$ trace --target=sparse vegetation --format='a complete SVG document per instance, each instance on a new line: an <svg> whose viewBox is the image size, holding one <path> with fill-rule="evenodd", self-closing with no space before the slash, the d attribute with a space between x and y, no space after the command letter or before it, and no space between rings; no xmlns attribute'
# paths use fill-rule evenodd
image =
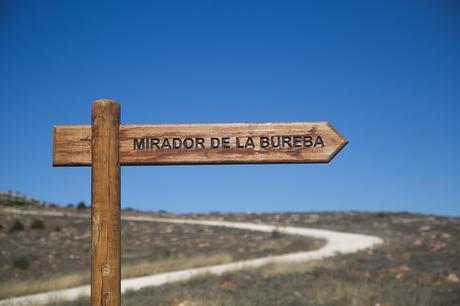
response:
<svg viewBox="0 0 460 306"><path fill-rule="evenodd" d="M160 273L170 271L174 271L210 265L227 263L233 261L233 257L229 254L223 253L222 254L204 255L188 258L167 259L159 261L144 261L131 264L126 266L122 266L122 278L127 278Z"/></svg>
<svg viewBox="0 0 460 306"><path fill-rule="evenodd" d="M125 294L123 302L126 306L169 305L218 306L261 305L265 306L292 305L331 306L339 305L432 306L460 305L460 219L418 215L403 213L353 213L280 214L225 215L226 220L242 222L255 222L297 226L302 226L378 235L385 239L385 244L380 248L303 264L271 265L259 269L217 276L210 275L197 278L187 282L149 288ZM87 299L62 304L62 306L86 305Z"/></svg>
<svg viewBox="0 0 460 306"><path fill-rule="evenodd" d="M17 231L22 231L24 230L24 226L19 220L15 220L13 224L10 228L10 233L19 232Z"/></svg>
<svg viewBox="0 0 460 306"><path fill-rule="evenodd" d="M20 207L29 206L39 206L47 203L34 198L29 196L24 195L18 192L14 192L10 190L6 191L4 191L0 190L0 205L11 206L22 206Z"/></svg>
<svg viewBox="0 0 460 306"><path fill-rule="evenodd" d="M43 221L41 220L33 220L32 224L31 225L31 229L36 229L41 230L45 229L45 225Z"/></svg>
<svg viewBox="0 0 460 306"><path fill-rule="evenodd" d="M227 263L232 261L231 255L227 254L217 254L209 256L200 256L189 258L173 259L169 259L158 261L144 261L126 265L122 265L122 278L134 277L152 274L198 267L213 264ZM22 281L15 281L5 286L0 287L0 298L5 297L22 295L61 289L88 284L90 280L89 270L87 273L78 272L67 275L58 276L45 280L36 281L32 280ZM21 257L15 261L13 267L24 270L30 266L29 262L26 257Z"/></svg>
<svg viewBox="0 0 460 306"><path fill-rule="evenodd" d="M304 239L298 241L296 237L286 236L282 239L272 240L271 233L255 232L217 227L130 221L124 220L122 224L122 277L130 277L190 268L270 255L315 248L320 246L314 239ZM0 298L34 293L50 290L61 289L89 283L90 251L90 217L83 218L72 209L60 207L65 216L41 216L40 219L48 230L29 230L26 235L11 235L0 232L0 262L10 262L10 265L0 265ZM19 254L27 254L26 258L30 265L27 269L14 268L13 263ZM13 225L15 214L0 214L0 223ZM29 226L38 218L33 215L22 215L20 221Z"/></svg>
<svg viewBox="0 0 460 306"><path fill-rule="evenodd" d="M82 201L80 201L77 205L77 209L82 210L82 209L86 209L87 208L86 204Z"/></svg>
<svg viewBox="0 0 460 306"><path fill-rule="evenodd" d="M0 286L0 298L23 295L62 289L80 285L89 282L89 275L84 275L81 273L74 273L74 274L62 276L56 276L50 279L37 281L32 280L16 281L11 282L6 286Z"/></svg>
<svg viewBox="0 0 460 306"><path fill-rule="evenodd" d="M13 262L13 267L16 268L24 270L28 268L31 265L26 257L21 257L17 259Z"/></svg>
<svg viewBox="0 0 460 306"><path fill-rule="evenodd" d="M247 305L276 306L298 305L333 306L337 305L368 306L382 305L431 306L460 305L460 219L402 213L381 212L377 213L346 212L342 213L231 214L221 213L213 218L231 221L318 228L375 235L384 238L385 244L380 248L303 264L269 265L259 269L217 276L208 275L186 282L150 288L124 294L123 305L206 305L221 305L232 306ZM257 257L273 254L279 254L320 247L322 242L304 240L294 236L282 234L278 231L261 233L203 226L163 224L146 222L124 221L122 228L122 277L130 277ZM45 226L56 231L30 231L25 235L10 235L7 231L0 232L1 244L0 262L12 263L0 266L0 297L12 296L65 288L89 283L89 245L90 234L89 219L69 217L43 217ZM213 219L212 215L178 215L163 212L162 217ZM25 269L14 266L17 254L27 254L23 257L28 265ZM2 224L13 225L15 216L0 214ZM61 306L89 305L87 298L75 302L54 304ZM25 224L31 224L36 217L23 215L20 220ZM141 213L152 217L160 214ZM76 211L67 210L69 216Z"/></svg>

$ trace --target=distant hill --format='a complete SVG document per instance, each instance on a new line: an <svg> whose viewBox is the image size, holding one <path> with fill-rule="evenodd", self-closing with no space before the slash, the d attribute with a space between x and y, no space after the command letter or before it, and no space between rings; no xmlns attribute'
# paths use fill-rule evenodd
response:
<svg viewBox="0 0 460 306"><path fill-rule="evenodd" d="M75 207L80 208L88 208L88 206L82 201L75 205L71 203L66 205L60 205L56 203L49 202L40 200L31 196L23 194L22 193L10 190L0 190L0 206L33 206L37 207L60 208L71 208Z"/></svg>
<svg viewBox="0 0 460 306"><path fill-rule="evenodd" d="M12 206L25 205L36 205L51 206L56 205L56 204L38 200L38 199L22 194L21 193L9 190L0 190L0 205Z"/></svg>

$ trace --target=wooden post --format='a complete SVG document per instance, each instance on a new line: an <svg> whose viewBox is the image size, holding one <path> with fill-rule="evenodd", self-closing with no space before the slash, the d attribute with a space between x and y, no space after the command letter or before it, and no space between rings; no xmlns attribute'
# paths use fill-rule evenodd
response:
<svg viewBox="0 0 460 306"><path fill-rule="evenodd" d="M119 145L120 107L115 101L107 100L97 100L92 107L91 149L92 153L92 197L91 220L92 235L91 256L91 306L121 306L121 292L120 288L121 274L121 268L120 255L121 251L120 210L120 178Z"/></svg>

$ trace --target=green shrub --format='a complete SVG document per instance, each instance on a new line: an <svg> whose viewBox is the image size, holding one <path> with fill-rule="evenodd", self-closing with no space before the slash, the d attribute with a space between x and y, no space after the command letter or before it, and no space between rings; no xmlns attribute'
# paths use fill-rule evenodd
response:
<svg viewBox="0 0 460 306"><path fill-rule="evenodd" d="M43 221L39 220L34 220L31 225L31 229L38 229L42 230L45 229L45 225Z"/></svg>
<svg viewBox="0 0 460 306"><path fill-rule="evenodd" d="M9 231L11 232L9 233L12 233L18 231L22 231L24 230L24 226L19 220L15 220L14 224L12 226Z"/></svg>
<svg viewBox="0 0 460 306"><path fill-rule="evenodd" d="M24 270L28 268L30 266L29 262L26 257L21 257L17 259L16 259L13 264L14 267L20 269Z"/></svg>
<svg viewBox="0 0 460 306"><path fill-rule="evenodd" d="M87 207L83 201L80 201L77 206L77 209L86 209Z"/></svg>

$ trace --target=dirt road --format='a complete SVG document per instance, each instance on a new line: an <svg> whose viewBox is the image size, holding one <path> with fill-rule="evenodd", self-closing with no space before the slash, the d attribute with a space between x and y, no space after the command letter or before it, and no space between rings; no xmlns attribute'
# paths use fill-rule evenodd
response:
<svg viewBox="0 0 460 306"><path fill-rule="evenodd" d="M262 224L230 222L223 221L157 218L145 216L123 216L122 220L149 222L158 222L214 226L233 228L253 231L270 232L276 231L286 234L324 239L328 242L321 248L311 251L293 253L275 256L271 256L235 262L226 264L216 265L139 277L122 280L121 287L122 292L129 290L138 290L145 287L162 285L173 282L187 280L202 274L220 274L248 268L255 268L272 263L284 263L303 262L335 256L342 254L352 253L375 247L383 243L381 238L373 236L317 229L293 227L284 227ZM90 286L78 287L42 293L0 300L0 306L15 305L46 305L49 301L64 300L73 300L90 294ZM59 216L60 212L53 212L25 211L10 209L9 213ZM88 217L87 214L76 214L71 217Z"/></svg>

